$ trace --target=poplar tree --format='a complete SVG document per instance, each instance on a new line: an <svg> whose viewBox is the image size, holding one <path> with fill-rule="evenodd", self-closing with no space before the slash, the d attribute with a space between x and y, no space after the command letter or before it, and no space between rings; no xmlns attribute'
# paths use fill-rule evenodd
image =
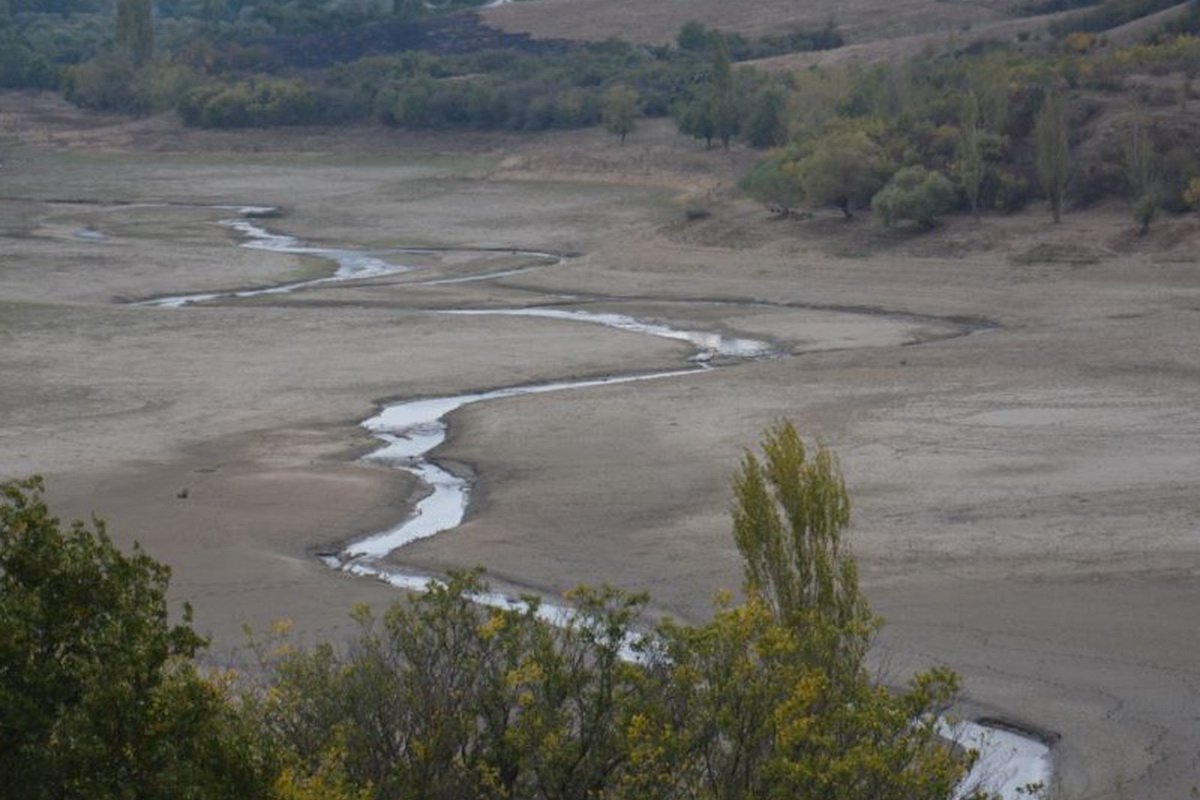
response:
<svg viewBox="0 0 1200 800"><path fill-rule="evenodd" d="M1035 139L1037 171L1042 189L1049 203L1054 222L1059 224L1070 173L1070 153L1065 102L1057 92L1049 91L1044 99L1035 124Z"/></svg>
<svg viewBox="0 0 1200 800"><path fill-rule="evenodd" d="M737 131L737 114L731 57L725 37L717 32L713 34L713 54L712 71L708 101L715 137L720 139L724 148L728 151L732 139Z"/></svg>
<svg viewBox="0 0 1200 800"><path fill-rule="evenodd" d="M792 423L785 420L767 431L763 437L761 458L748 450L733 481L734 506L732 511L735 541L744 563L744 588L748 596L763 603L781 623L797 626L828 640L808 642L820 657L844 664L860 663L877 625L859 588L856 561L842 544L842 534L850 521L850 499L834 454L820 446L811 454Z"/></svg>
<svg viewBox="0 0 1200 800"><path fill-rule="evenodd" d="M973 214L979 221L979 202L985 171L985 165L980 140L980 107L976 95L972 92L967 97L963 105L958 148L958 157L959 177Z"/></svg>
<svg viewBox="0 0 1200 800"><path fill-rule="evenodd" d="M1006 56L1002 53L995 53L981 58L968 76L970 92L977 99L979 112L979 124L984 130L997 134L1003 134L1007 126L1010 108L1009 69L1005 61Z"/></svg>
<svg viewBox="0 0 1200 800"><path fill-rule="evenodd" d="M153 54L154 40L151 0L118 0L116 11L116 30L115 39L118 49L126 53L134 66L140 68L148 62Z"/></svg>
<svg viewBox="0 0 1200 800"><path fill-rule="evenodd" d="M1134 216L1139 228L1139 235L1146 235L1157 213L1161 200L1158 182L1157 157L1153 142L1148 132L1143 116L1139 113L1131 122L1123 150L1126 174L1134 199Z"/></svg>

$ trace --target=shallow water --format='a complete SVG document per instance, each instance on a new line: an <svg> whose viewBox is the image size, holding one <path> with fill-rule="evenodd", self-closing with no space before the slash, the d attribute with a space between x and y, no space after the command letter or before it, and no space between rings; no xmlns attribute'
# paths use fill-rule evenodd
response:
<svg viewBox="0 0 1200 800"><path fill-rule="evenodd" d="M1039 785L1048 790L1052 774L1050 748L1041 741L998 726L963 721L943 724L942 732L945 737L965 747L977 750L980 756L974 768L955 795L955 800L963 797L977 787L1008 800L1032 797L1029 793L1022 791L1029 787Z"/></svg>
<svg viewBox="0 0 1200 800"><path fill-rule="evenodd" d="M288 293L307 288L365 278L388 276L411 271L413 267L389 262L366 252L333 248L315 248L301 245L298 239L289 235L271 233L248 218L240 217L224 220L218 223L246 236L243 247L273 252L306 255L329 260L337 265L334 273L326 277L277 285L265 288L225 292L215 292L165 297L144 301L141 305L176 308L227 298L239 298ZM270 210L262 207L239 208L239 212L257 211L260 215Z"/></svg>
<svg viewBox="0 0 1200 800"><path fill-rule="evenodd" d="M693 346L692 366L677 370L644 374L621 374L595 379L504 387L480 392L391 403L361 424L383 444L362 459L410 472L429 487L429 494L416 504L409 517L393 527L348 544L339 554L322 556L328 567L379 580L401 589L422 592L435 577L384 563L385 558L406 544L458 527L467 512L470 495L470 481L435 463L429 455L446 440L449 414L465 405L493 400L552 392L588 389L631 382L700 375L712 370L709 361L733 362L784 355L785 351L766 341L728 337L716 332L679 329L621 314L559 309L537 308L533 309L464 309L433 312L450 315L503 315L537 317L605 326L630 332L688 342ZM241 216L220 223L246 236L245 247L326 258L338 265L332 276L259 289L174 296L147 301L141 304L177 308L215 300L285 293L312 287L407 272L414 268L389 262L374 254L356 250L306 247L295 237L271 233L250 219L275 213L266 207L234 207ZM945 736L980 752L980 760L961 787L958 797L979 786L1010 800L1026 797L1020 790L1035 782L1048 786L1051 775L1049 748L1038 740L998 727L971 722L944 723ZM555 625L570 625L578 617L568 605L542 601L537 616ZM477 602L491 607L511 608L523 606L523 601L500 592L486 592L473 597ZM525 271L527 266L492 273L424 282L431 285L486 280ZM639 657L628 642L623 649L623 656L636 661ZM531 252L520 254L559 260L557 255Z"/></svg>
<svg viewBox="0 0 1200 800"><path fill-rule="evenodd" d="M600 325L625 331L688 342L697 350L688 360L695 362L705 362L717 357L745 359L758 358L780 354L780 350L769 343L753 339L731 338L718 333L676 329L664 324L643 321L623 314L540 308L522 308L518 309L506 309L454 310L438 312L451 315L501 315L549 318Z"/></svg>

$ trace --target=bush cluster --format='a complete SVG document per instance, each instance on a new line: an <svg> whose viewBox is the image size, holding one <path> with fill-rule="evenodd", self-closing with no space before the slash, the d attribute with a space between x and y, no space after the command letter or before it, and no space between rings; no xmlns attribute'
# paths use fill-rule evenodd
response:
<svg viewBox="0 0 1200 800"><path fill-rule="evenodd" d="M178 110L185 123L210 127L235 127L297 125L320 121L321 106L313 92L305 84L295 81L265 78L229 84L206 84L187 92L178 102Z"/></svg>

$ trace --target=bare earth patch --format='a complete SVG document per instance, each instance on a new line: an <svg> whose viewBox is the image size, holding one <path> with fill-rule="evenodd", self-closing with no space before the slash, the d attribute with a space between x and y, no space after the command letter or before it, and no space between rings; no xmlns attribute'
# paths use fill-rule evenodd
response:
<svg viewBox="0 0 1200 800"><path fill-rule="evenodd" d="M782 415L839 452L857 505L853 541L873 605L889 620L876 653L881 674L901 677L913 666L944 662L964 674L969 710L1026 725L1055 739L1056 768L1066 797L1132 796L1183 797L1200 779L1200 644L1193 621L1200 601L1200 410L1195 401L1200 373L1200 232L1194 218L1167 219L1139 240L1124 209L1067 215L1057 227L1038 208L1009 218L957 219L930 235L881 231L865 220L776 221L728 190L747 153L708 152L662 125L645 125L624 148L596 131L526 138L404 135L376 128L218 134L183 130L167 119L128 121L81 114L45 98L0 95L0 457L0 477L44 472L60 514L105 516L123 543L136 538L175 569L174 598L193 602L222 659L240 646L240 627L290 616L308 638L337 636L355 601L388 602L392 590L327 571L314 553L399 520L423 490L403 474L353 462L371 443L358 425L384 398L421 397L540 381L679 367L690 351L684 344L562 320L430 314L433 309L545 306L625 313L674 325L771 340L790 354L676 379L492 401L457 411L438 462L474 479L476 501L461 529L405 548L403 563L433 570L484 563L509 582L556 592L582 581L651 590L658 606L685 617L704 616L714 591L739 581L727 516L728 479L743 448ZM354 285L166 310L124 302L165 294L259 286L320 275L328 267L309 258L244 249L213 205L281 205L286 213L262 224L320 246L359 248L402 260L406 246L454 247L413 257L413 272ZM465 253L480 246L573 252L573 257L487 281L432 284L522 265L511 253ZM700 198L712 216L687 222L682 205Z"/></svg>

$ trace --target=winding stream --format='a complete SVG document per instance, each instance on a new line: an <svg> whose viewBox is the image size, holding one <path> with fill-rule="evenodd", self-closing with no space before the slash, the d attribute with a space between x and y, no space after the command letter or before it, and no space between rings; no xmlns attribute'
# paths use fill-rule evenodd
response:
<svg viewBox="0 0 1200 800"><path fill-rule="evenodd" d="M321 557L333 569L381 580L402 589L421 591L437 577L405 569L386 561L393 552L414 541L436 535L460 525L469 505L471 481L436 463L430 455L448 438L447 415L464 406L498 399L704 374L727 364L788 355L786 350L768 341L731 337L708 331L686 330L621 314L538 307L534 308L441 310L433 313L461 316L503 315L548 318L570 323L598 325L624 331L687 342L694 348L688 366L673 371L617 374L602 378L511 386L471 393L390 403L361 424L382 443L362 460L410 472L429 487L429 493L418 502L408 517L393 527L346 545L340 552ZM332 261L337 267L331 276L262 288L161 297L143 301L138 305L179 308L215 301L278 294L410 272L417 267L393 263L374 252L305 246L296 237L269 232L255 221L276 214L275 209L250 206L218 206L235 211L238 216L219 223L245 237L242 246L272 252L312 256ZM945 723L944 732L949 739L980 751L980 759L958 795L978 785L1009 800L1028 797L1022 790L1029 784L1050 784L1050 750L1044 743L1001 727L970 722ZM474 275L418 282L425 286L489 280L525 271L527 266ZM539 607L539 616L555 624L570 624L572 609L547 601ZM498 591L475 596L482 605L513 608L522 602ZM559 255L534 251L506 251L550 265L562 262ZM398 252L429 253L417 249Z"/></svg>

